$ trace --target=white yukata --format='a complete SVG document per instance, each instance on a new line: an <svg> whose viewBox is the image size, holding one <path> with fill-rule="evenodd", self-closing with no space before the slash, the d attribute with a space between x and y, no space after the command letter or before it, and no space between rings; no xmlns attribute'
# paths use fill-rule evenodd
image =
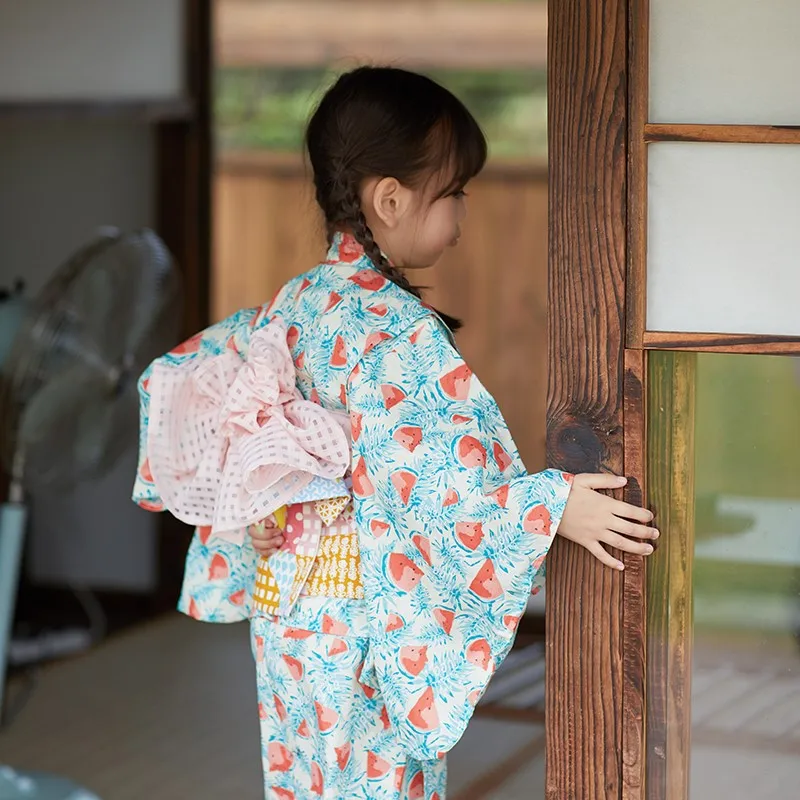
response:
<svg viewBox="0 0 800 800"><path fill-rule="evenodd" d="M266 798L445 800L445 754L458 742L490 678L511 647L518 622L543 575L543 563L561 517L572 477L555 469L528 476L497 405L459 355L446 328L430 308L381 276L352 237L338 234L324 263L285 285L270 305L236 313L160 359L141 378L142 451L133 499L152 511L166 508L148 457L151 380L165 364L187 373L228 351L246 363L260 331L284 331L299 394L339 421L347 414L348 464L343 476L335 454L318 447L304 469L271 471L269 491L251 480L236 507L262 510L280 501L289 505L280 522L286 541L277 555L259 561L242 526L227 533L201 522L191 544L179 608L197 619L221 623L250 618L258 683ZM289 475L304 484L277 498L262 499ZM296 427L314 434L309 414ZM230 482L240 490L239 465ZM313 435L302 446L314 451ZM342 478L352 501L341 494ZM254 433L266 419L255 417Z"/></svg>

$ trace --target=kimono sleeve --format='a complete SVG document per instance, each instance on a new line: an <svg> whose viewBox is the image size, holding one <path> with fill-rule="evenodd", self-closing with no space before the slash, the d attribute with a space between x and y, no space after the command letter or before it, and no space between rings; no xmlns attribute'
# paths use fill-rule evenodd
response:
<svg viewBox="0 0 800 800"><path fill-rule="evenodd" d="M430 760L449 750L459 740L494 671L511 648L517 626L560 521L570 489L571 475L552 470L528 476L496 403L455 350L441 324L431 317L367 354L352 372L347 393L353 436L353 490L360 541L363 580L370 621L370 652L360 679L382 692L394 732L411 757Z"/></svg>

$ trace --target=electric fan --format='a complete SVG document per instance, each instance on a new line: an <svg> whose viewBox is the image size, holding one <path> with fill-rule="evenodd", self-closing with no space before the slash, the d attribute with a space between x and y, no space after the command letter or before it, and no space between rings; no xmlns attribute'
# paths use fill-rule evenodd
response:
<svg viewBox="0 0 800 800"><path fill-rule="evenodd" d="M7 502L0 508L0 710L2 714L7 654L19 576L26 517L23 486L71 488L81 481L99 476L135 443L138 435L137 378L150 361L176 344L180 319L180 282L167 248L151 230L127 234L108 230L66 262L31 302L25 302L19 294L0 305L0 328L3 343L11 342L10 347L0 347L0 452L10 483ZM54 776L26 775L0 767L0 797L32 800L92 800L92 795Z"/></svg>

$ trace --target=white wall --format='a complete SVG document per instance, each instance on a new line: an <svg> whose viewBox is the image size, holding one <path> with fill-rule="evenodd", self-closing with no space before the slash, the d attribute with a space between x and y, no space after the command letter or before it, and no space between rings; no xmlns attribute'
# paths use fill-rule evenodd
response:
<svg viewBox="0 0 800 800"><path fill-rule="evenodd" d="M118 99L131 98L168 99L181 95L183 80L182 51L174 45L182 40L182 0L0 0L0 99L32 100L51 99Z"/></svg>
<svg viewBox="0 0 800 800"><path fill-rule="evenodd" d="M24 277L31 291L38 290L61 262L104 225L132 229L155 224L155 153L153 128L133 121L4 119L0 108L0 287L9 285L16 276ZM178 96L182 89L182 0L0 0L0 101L93 100L162 100ZM31 498L30 567L33 578L58 584L77 582L97 588L148 590L156 580L156 517L135 507L129 500L135 467L132 451L104 480L82 486L67 495L37 493Z"/></svg>

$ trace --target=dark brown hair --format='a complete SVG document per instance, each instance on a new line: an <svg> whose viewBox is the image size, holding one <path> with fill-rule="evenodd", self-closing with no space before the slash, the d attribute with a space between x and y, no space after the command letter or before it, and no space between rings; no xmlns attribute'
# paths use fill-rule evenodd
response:
<svg viewBox="0 0 800 800"><path fill-rule="evenodd" d="M323 212L330 241L337 230L348 230L353 234L377 269L389 279L416 296L421 298L421 291L412 285L401 271L390 264L375 241L361 207L360 188L365 179L376 177L393 177L406 186L417 187L437 178L442 186L437 198L458 192L483 168L487 155L486 140L476 120L453 94L427 77L401 69L386 67L361 67L341 76L326 93L309 122L306 133L306 146L312 167L317 201ZM459 320L440 314L453 331L460 327Z"/></svg>

